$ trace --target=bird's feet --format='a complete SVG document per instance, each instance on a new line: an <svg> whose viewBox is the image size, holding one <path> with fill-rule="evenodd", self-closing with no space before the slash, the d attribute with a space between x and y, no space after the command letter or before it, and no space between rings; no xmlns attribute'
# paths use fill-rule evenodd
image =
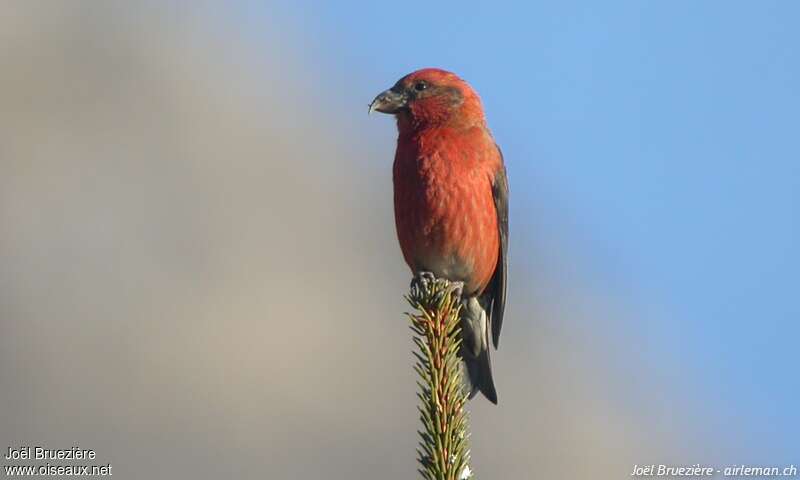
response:
<svg viewBox="0 0 800 480"><path fill-rule="evenodd" d="M455 297L461 299L463 292L464 283L461 281L449 281L445 279L438 279L431 271L421 271L415 275L411 282L411 289L417 289L421 292L431 292L439 284L446 283L447 287L446 292Z"/></svg>
<svg viewBox="0 0 800 480"><path fill-rule="evenodd" d="M428 271L421 271L417 272L411 282L411 289L416 288L423 292L427 292L432 289L436 281L436 277L432 272Z"/></svg>

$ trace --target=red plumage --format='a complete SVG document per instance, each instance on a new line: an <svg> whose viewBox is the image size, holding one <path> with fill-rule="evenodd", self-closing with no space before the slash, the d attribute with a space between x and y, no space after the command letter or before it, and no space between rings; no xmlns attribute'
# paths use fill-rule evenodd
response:
<svg viewBox="0 0 800 480"><path fill-rule="evenodd" d="M502 166L499 153L487 131L479 125L462 132L444 126L428 128L420 132L401 133L398 142L394 166L394 193L397 234L404 257L412 271L433 271L446 278L465 282L464 294L481 294L494 274L499 252L499 234L491 182Z"/></svg>
<svg viewBox="0 0 800 480"><path fill-rule="evenodd" d="M481 390L493 403L497 401L489 361L489 330L497 346L505 304L507 243L507 186L502 155L487 127L480 99L468 84L452 73L437 69L423 69L403 77L393 87L377 97L370 109L396 114L399 132L393 172L395 215L398 239L406 262L414 273L431 272L437 277L464 282L462 298L464 345L462 351L471 393Z"/></svg>

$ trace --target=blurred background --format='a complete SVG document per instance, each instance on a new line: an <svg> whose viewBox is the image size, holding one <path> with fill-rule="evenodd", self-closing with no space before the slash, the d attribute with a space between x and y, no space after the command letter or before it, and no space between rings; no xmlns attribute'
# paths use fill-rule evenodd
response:
<svg viewBox="0 0 800 480"><path fill-rule="evenodd" d="M377 4L352 2L15 2L0 5L0 446L92 447L118 478L414 479L417 418L410 338L403 299L410 277L396 244L391 201L391 166L396 132L390 116L366 116L368 101L410 70L433 65L458 72L481 93L492 129L505 154L511 186L511 263L509 304L500 351L493 356L501 405L472 401L473 467L479 478L624 478L636 464L797 465L800 388L798 369L800 234L800 53L800 4L793 2L566 2Z"/></svg>

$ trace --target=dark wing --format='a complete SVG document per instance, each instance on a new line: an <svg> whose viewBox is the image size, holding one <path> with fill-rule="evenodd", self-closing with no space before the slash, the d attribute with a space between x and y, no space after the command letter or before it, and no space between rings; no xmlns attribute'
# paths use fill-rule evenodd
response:
<svg viewBox="0 0 800 480"><path fill-rule="evenodd" d="M500 249L497 264L492 283L493 296L492 311L490 319L493 344L496 350L499 344L499 338L501 330L506 302L507 284L508 248L508 201L509 191L505 167L502 153L498 146L498 152L501 158L501 169L496 173L492 183L492 192L497 216L500 241Z"/></svg>

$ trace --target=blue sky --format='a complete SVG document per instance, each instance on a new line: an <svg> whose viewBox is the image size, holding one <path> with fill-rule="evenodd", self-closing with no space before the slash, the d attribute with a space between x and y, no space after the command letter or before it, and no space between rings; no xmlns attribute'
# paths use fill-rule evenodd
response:
<svg viewBox="0 0 800 480"><path fill-rule="evenodd" d="M308 56L327 76L351 115L362 115L371 97L408 71L436 65L459 73L481 93L495 137L505 152L512 189L513 248L526 249L531 243L570 250L570 256L580 258L580 277L594 293L633 305L644 316L607 327L648 344L641 354L712 401L720 437L741 436L758 460L789 461L797 452L797 433L800 429L800 377L797 373L800 308L800 138L797 121L800 110L800 2L489 2L485 3L395 2L344 2L299 3L278 9L308 33L298 37ZM556 252L517 253L518 260L534 266L532 258ZM568 265L555 270L565 283L574 279ZM370 134L381 131L389 142L393 134L381 123ZM248 8L248 12L271 16L274 12Z"/></svg>

